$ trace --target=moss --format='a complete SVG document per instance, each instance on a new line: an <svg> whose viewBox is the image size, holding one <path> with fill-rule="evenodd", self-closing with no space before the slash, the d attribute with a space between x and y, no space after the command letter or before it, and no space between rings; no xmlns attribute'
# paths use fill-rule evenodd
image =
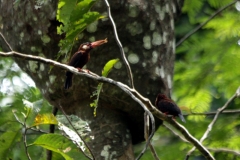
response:
<svg viewBox="0 0 240 160"><path fill-rule="evenodd" d="M151 49L152 45L151 47L151 37L148 35L147 35L143 37L144 48L147 49Z"/></svg>
<svg viewBox="0 0 240 160"><path fill-rule="evenodd" d="M154 45L158 45L162 44L162 39L161 35L157 32L153 32L153 36L152 43Z"/></svg>
<svg viewBox="0 0 240 160"><path fill-rule="evenodd" d="M128 16L131 17L137 17L139 13L139 9L137 7L133 5L129 5L129 11Z"/></svg>
<svg viewBox="0 0 240 160"><path fill-rule="evenodd" d="M37 67L38 68L37 62L33 61L29 61L28 63L30 64L28 66L30 71L34 73L38 72L37 71Z"/></svg>
<svg viewBox="0 0 240 160"><path fill-rule="evenodd" d="M87 31L90 33L93 33L97 31L97 29L98 21L96 21L94 22L87 27Z"/></svg>
<svg viewBox="0 0 240 160"><path fill-rule="evenodd" d="M153 30L151 31L155 30L156 26L156 21L154 20L150 22L150 30Z"/></svg>
<svg viewBox="0 0 240 160"><path fill-rule="evenodd" d="M41 38L41 40L42 40L44 44L49 43L51 39L50 38L49 36L45 35L44 34Z"/></svg>
<svg viewBox="0 0 240 160"><path fill-rule="evenodd" d="M128 55L128 59L130 63L135 64L139 62L139 58L137 54L133 53L132 53Z"/></svg>
<svg viewBox="0 0 240 160"><path fill-rule="evenodd" d="M142 25L136 21L135 22L127 24L126 29L130 32L132 36L134 36L143 32Z"/></svg>
<svg viewBox="0 0 240 160"><path fill-rule="evenodd" d="M152 63L155 64L157 62L158 58L158 52L154 50L152 53Z"/></svg>

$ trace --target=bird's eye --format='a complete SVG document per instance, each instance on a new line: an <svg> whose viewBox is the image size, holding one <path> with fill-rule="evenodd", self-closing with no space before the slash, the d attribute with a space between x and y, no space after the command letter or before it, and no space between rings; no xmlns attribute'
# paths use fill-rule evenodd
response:
<svg viewBox="0 0 240 160"><path fill-rule="evenodd" d="M83 49L85 50L88 49L88 45L83 45L82 48Z"/></svg>

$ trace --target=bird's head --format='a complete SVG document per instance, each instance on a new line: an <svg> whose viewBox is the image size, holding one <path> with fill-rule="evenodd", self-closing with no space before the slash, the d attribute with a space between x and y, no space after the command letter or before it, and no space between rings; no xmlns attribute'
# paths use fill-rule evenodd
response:
<svg viewBox="0 0 240 160"><path fill-rule="evenodd" d="M157 99L161 100L162 99L167 99L167 97L163 94L158 94Z"/></svg>
<svg viewBox="0 0 240 160"><path fill-rule="evenodd" d="M99 40L94 42L88 42L81 44L78 50L81 51L85 51L83 52L90 51L92 49L97 47L105 43L107 43L107 38L103 40Z"/></svg>
<svg viewBox="0 0 240 160"><path fill-rule="evenodd" d="M167 98L164 94L159 93L157 97L156 96L155 105L157 106L159 101L164 100L168 99Z"/></svg>

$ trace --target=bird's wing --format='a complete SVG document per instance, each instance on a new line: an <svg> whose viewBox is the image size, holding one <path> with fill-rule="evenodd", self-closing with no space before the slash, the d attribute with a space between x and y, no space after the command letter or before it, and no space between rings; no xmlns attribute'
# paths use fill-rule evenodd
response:
<svg viewBox="0 0 240 160"><path fill-rule="evenodd" d="M78 61L81 61L81 57L83 56L82 52L79 51L75 53L72 57L69 63L70 66L77 67L81 67L76 65L80 62Z"/></svg>
<svg viewBox="0 0 240 160"><path fill-rule="evenodd" d="M158 102L158 104L159 110L164 113L166 113L170 111L171 109L171 108L175 107L171 105L173 104L166 101L162 101L164 100Z"/></svg>
<svg viewBox="0 0 240 160"><path fill-rule="evenodd" d="M164 101L160 101L159 104L160 109L161 107L160 111L161 109L163 113L165 112L169 112L167 113L177 116L179 112L180 113L181 113L180 109L178 107L175 103L168 101L162 100Z"/></svg>

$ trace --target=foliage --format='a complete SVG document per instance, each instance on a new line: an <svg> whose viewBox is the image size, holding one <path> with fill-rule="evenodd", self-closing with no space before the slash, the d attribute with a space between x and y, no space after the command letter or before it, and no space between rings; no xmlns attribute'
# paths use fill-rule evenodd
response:
<svg viewBox="0 0 240 160"><path fill-rule="evenodd" d="M93 94L91 97L91 98L96 96L96 100L95 98L92 103L89 105L92 107L94 107L94 115L95 117L97 113L96 110L98 106L98 103L101 91L102 91L103 83L99 83L97 87L97 89ZM109 61L105 64L105 65L102 71L102 75L103 77L107 77L110 72L115 64L120 60L118 59L114 59Z"/></svg>
<svg viewBox="0 0 240 160"><path fill-rule="evenodd" d="M173 96L181 107L185 113L191 114L193 112L198 113L214 111L223 106L226 101L234 94L239 86L239 82L240 74L239 70L240 52L238 43L239 37L239 23L238 23L240 16L234 5L219 14L204 26L203 28L193 35L177 48L176 53L177 53L176 57L174 79L174 85ZM238 130L240 121L238 114L233 114L229 115L223 115L219 117L210 134L208 139L203 142L213 148L228 148L234 150L239 150L240 148L236 141L240 135ZM218 9L233 1L227 0L223 1L211 0L205 1L201 0L192 2L193 1L186 0L183 10L188 16L190 22L186 22L186 15L183 15L183 22L179 21L176 29L177 40L195 27L191 24L199 24L204 22L212 14ZM213 116L202 116L190 115L185 126L196 138L201 138L207 128L207 126L213 118ZM215 158L220 159L233 159L234 155L226 153L215 153ZM231 109L237 109L239 102L238 98L228 107ZM183 148L183 144L178 144L179 148ZM168 159L173 159L177 158L170 154L171 158ZM186 152L190 149L189 147L184 151ZM163 154L168 151L162 150ZM176 144L171 144L171 146L175 146ZM184 22L186 24L182 26Z"/></svg>
<svg viewBox="0 0 240 160"><path fill-rule="evenodd" d="M64 39L60 41L61 50L59 56L63 54L68 54L66 53L70 52L75 40L77 40L79 35L87 26L88 25L94 22L99 19L103 18L105 18L98 13L99 12L89 11L96 1L97 0L82 0L78 1L60 0L58 4L57 19L57 20L63 24L58 27L58 34L62 34L65 33L65 36L66 35Z"/></svg>
<svg viewBox="0 0 240 160"><path fill-rule="evenodd" d="M74 143L73 142L67 139L63 136L58 134L45 134L40 136L34 141L35 142L31 145L35 145L40 146L47 149L51 150L57 153L62 155L65 159L65 160L80 159L88 159L82 155L81 157L81 153Z"/></svg>

